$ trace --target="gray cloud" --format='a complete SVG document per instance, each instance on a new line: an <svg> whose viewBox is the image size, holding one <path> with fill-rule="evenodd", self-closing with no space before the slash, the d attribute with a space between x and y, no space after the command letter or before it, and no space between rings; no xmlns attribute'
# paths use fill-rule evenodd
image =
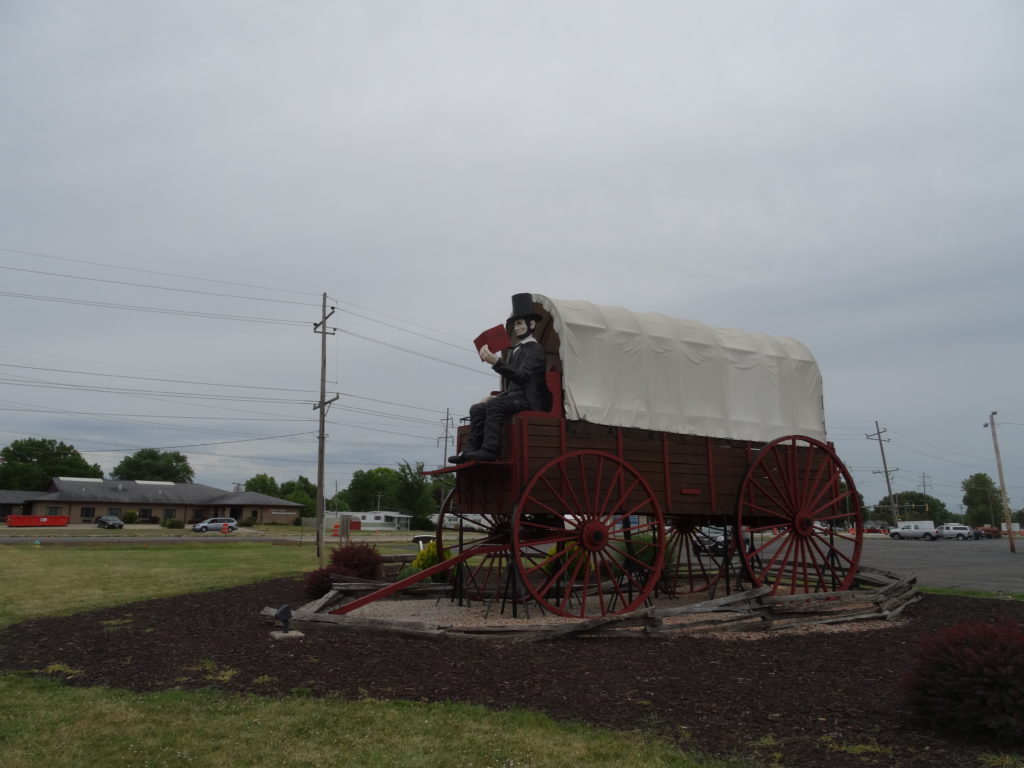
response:
<svg viewBox="0 0 1024 768"><path fill-rule="evenodd" d="M423 408L428 425L339 410L332 413L328 474L344 487L351 471L405 458L436 463L444 453L435 443L446 407L459 414L491 384L487 376L396 349L402 347L479 370L471 349L448 346L503 318L512 292L531 291L799 338L816 354L823 369L829 430L871 504L880 496L878 446L865 439L877 419L889 430L898 491L924 486L956 509L959 481L976 471L996 475L986 415L998 409L1012 503L1024 504L1024 414L1015 414L1020 373L1022 197L1020 6L994 0L967 5L953 2L720 2L414 3L114 2L87 9L50 2L0 6L1 97L0 134L0 362L0 395L5 439L54 436L84 449L195 444L314 430L320 340L312 331L323 291L342 302L333 322L348 331L330 339L332 389ZM282 438L186 449L202 481L223 486L266 470L280 479L315 474L315 440ZM240 399L254 386L300 389L291 402L249 403L51 388L95 381L84 374L29 372L27 366L229 384ZM295 323L278 325L179 315L181 311L251 316ZM59 411L150 414L147 418L64 416ZM110 281L155 284L225 296L159 291ZM212 417L191 433L169 415ZM264 414L294 422L221 421ZM102 306L59 303L26 295L92 301ZM167 313L112 309L109 304L143 305ZM121 455L96 454L108 472Z"/></svg>

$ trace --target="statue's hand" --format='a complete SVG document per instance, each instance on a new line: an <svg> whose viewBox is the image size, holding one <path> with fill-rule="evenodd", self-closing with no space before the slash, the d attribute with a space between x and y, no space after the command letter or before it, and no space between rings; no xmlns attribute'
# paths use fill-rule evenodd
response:
<svg viewBox="0 0 1024 768"><path fill-rule="evenodd" d="M499 359L497 355L490 351L489 346L485 344L480 348L479 353L481 360L492 365Z"/></svg>

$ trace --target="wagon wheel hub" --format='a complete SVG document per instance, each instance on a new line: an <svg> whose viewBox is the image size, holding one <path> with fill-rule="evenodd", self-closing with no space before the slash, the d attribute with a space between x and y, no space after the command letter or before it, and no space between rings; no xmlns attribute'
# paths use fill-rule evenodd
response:
<svg viewBox="0 0 1024 768"><path fill-rule="evenodd" d="M585 549L592 552L600 551L607 545L609 538L609 531L607 526L599 520L588 520L580 529L579 537L580 545Z"/></svg>
<svg viewBox="0 0 1024 768"><path fill-rule="evenodd" d="M814 516L810 512L801 510L794 516L793 525L793 532L801 536L806 537L813 536L815 532L814 525Z"/></svg>

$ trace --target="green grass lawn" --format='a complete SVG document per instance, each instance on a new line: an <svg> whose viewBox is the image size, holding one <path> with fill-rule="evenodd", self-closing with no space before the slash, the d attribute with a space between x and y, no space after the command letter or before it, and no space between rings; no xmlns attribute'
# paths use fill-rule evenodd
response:
<svg viewBox="0 0 1024 768"><path fill-rule="evenodd" d="M97 688L69 688L53 682L0 675L0 765L4 768L78 768L211 766L217 768L264 766L307 768L323 766L430 768L563 768L570 766L615 766L619 768L742 768L746 763L714 761L686 755L669 743L641 732L624 734L571 724L559 724L542 715L523 710L496 713L473 705L296 698L270 699L226 695L218 692L170 692L142 695Z"/></svg>
<svg viewBox="0 0 1024 768"><path fill-rule="evenodd" d="M749 762L716 760L686 753L648 732L623 733L556 721L528 710L495 712L463 704L242 696L213 691L174 691L144 695L110 689L68 687L57 681L75 676L74 669L52 669L53 680L0 673L0 768L87 768L207 766L229 768L270 765L285 767L341 766L423 768L545 768L613 766L625 768L744 768ZM275 546L264 543L205 543L166 545L0 545L0 627L40 615L63 615L161 596L208 590L284 576L297 576L317 566L313 547Z"/></svg>
<svg viewBox="0 0 1024 768"><path fill-rule="evenodd" d="M0 545L0 626L42 615L63 615L157 597L204 591L286 576L298 576L317 567L315 548L234 542L215 543L204 542L192 544L148 545L144 544L92 545Z"/></svg>

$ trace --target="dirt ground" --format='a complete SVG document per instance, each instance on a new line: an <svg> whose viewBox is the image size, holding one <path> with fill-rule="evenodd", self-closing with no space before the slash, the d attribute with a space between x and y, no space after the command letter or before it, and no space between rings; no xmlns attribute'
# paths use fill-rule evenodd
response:
<svg viewBox="0 0 1024 768"><path fill-rule="evenodd" d="M960 620L1005 617L1024 623L1024 602L928 595L906 609L899 620L859 631L786 633L731 639L683 634L658 639L576 638L540 643L523 643L455 637L433 640L304 628L304 639L275 641L261 609L289 604L295 609L306 603L300 580L280 579L242 587L144 602L70 617L33 620L0 630L0 669L39 672L56 662L81 671L68 685L123 687L137 692L211 687L272 697L291 693L431 701L462 700L496 708L521 707L544 711L554 718L586 722L617 729L652 729L678 741L682 747L717 754L737 754L794 768L865 766L980 766L979 755L1001 751L992 744L956 741L914 722L900 701L899 676L921 640Z"/></svg>

